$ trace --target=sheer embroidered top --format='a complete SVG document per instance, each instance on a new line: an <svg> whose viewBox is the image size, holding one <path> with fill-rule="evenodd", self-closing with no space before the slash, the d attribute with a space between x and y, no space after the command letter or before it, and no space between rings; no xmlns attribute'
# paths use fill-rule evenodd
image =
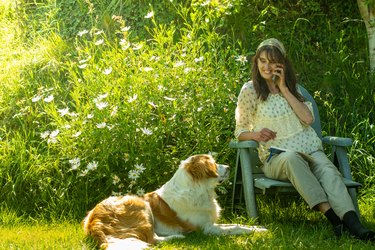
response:
<svg viewBox="0 0 375 250"><path fill-rule="evenodd" d="M238 98L235 115L236 123L235 133L236 139L242 132L256 132L261 130L267 128L277 133L275 139L267 142L259 142L259 158L263 163L269 155L268 149L272 146L282 148L293 151L309 154L322 149L322 143L315 131L311 126L302 123L294 112L285 98L280 94L269 94L268 98L264 101L259 100L253 85L252 80L243 85ZM305 102L305 103L313 114L313 111L311 102Z"/></svg>

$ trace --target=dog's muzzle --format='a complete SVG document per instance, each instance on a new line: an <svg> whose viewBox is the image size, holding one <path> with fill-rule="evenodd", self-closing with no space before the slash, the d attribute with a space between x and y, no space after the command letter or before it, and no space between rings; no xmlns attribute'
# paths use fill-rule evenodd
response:
<svg viewBox="0 0 375 250"><path fill-rule="evenodd" d="M218 164L217 165L218 171L219 177L218 177L220 182L226 181L229 177L230 174L229 167L228 165Z"/></svg>

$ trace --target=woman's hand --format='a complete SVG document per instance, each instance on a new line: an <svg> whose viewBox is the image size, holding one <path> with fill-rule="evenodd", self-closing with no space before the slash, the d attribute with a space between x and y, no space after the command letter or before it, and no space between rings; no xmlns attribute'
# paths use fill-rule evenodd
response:
<svg viewBox="0 0 375 250"><path fill-rule="evenodd" d="M276 86L281 90L279 91L283 91L283 89L287 88L285 81L285 78L284 65L279 63L276 63L276 67L273 70L274 83L276 84Z"/></svg>
<svg viewBox="0 0 375 250"><path fill-rule="evenodd" d="M239 135L238 139L239 141L250 140L254 140L259 142L263 141L264 142L268 142L266 141L272 140L276 138L276 132L273 131L267 128L263 128L262 130L255 132L244 132Z"/></svg>
<svg viewBox="0 0 375 250"><path fill-rule="evenodd" d="M258 132L255 132L254 137L255 140L260 141L266 142L270 140L272 140L276 138L276 132L273 131L267 128L264 128Z"/></svg>

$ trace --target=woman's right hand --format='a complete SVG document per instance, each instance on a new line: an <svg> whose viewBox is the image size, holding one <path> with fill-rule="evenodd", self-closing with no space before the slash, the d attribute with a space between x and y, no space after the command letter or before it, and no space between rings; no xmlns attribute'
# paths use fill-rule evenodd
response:
<svg viewBox="0 0 375 250"><path fill-rule="evenodd" d="M264 141L262 142L266 142L275 138L276 138L276 132L273 131L267 128L263 128L262 130L255 132L244 132L239 135L238 140L242 141L245 140L254 140L259 142Z"/></svg>
<svg viewBox="0 0 375 250"><path fill-rule="evenodd" d="M263 128L263 129L257 132L254 132L254 140L258 141L259 142L261 141L266 142L270 140L272 140L276 138L276 132L273 131L267 128Z"/></svg>

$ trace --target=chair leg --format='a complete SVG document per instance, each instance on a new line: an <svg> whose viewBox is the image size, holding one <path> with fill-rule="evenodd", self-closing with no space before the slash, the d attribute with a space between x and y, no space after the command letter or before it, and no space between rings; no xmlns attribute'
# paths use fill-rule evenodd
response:
<svg viewBox="0 0 375 250"><path fill-rule="evenodd" d="M249 149L239 149L240 151L240 160L242 176L242 182L244 193L245 202L248 215L252 218L254 218L258 217L258 215L256 205L254 186L254 184L251 167L252 166L251 161L250 152L249 154Z"/></svg>
<svg viewBox="0 0 375 250"><path fill-rule="evenodd" d="M360 215L360 213L358 203L356 189L354 188L348 188L348 191L351 197L354 207L359 218L361 218Z"/></svg>
<svg viewBox="0 0 375 250"><path fill-rule="evenodd" d="M352 177L349 164L349 161L346 149L343 147L335 147L334 145L332 154L333 156L333 161L336 166L339 166L340 171L344 177L349 179L352 180ZM359 218L360 218L360 214L359 209L357 197L356 190L355 188L348 188L348 191L351 197L354 207Z"/></svg>
<svg viewBox="0 0 375 250"><path fill-rule="evenodd" d="M242 192L241 188L241 184L238 183L238 179L241 174L240 164L239 157L239 151L238 149L236 159L235 172L233 180L232 202L231 207L232 213L234 212L235 204L238 197L241 197L241 192ZM241 199L240 200L241 202Z"/></svg>

